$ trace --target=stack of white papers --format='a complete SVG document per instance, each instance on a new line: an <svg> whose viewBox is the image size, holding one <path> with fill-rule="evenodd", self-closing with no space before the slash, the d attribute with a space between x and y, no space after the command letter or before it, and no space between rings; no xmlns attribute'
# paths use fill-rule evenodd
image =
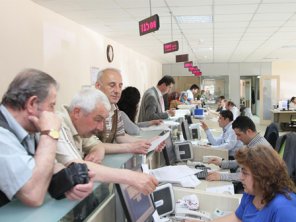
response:
<svg viewBox="0 0 296 222"><path fill-rule="evenodd" d="M170 136L170 132L166 132L164 135L160 136L154 137L152 141L151 139L151 145L148 150L148 152L150 152L156 149L158 146L159 145L164 141Z"/></svg>
<svg viewBox="0 0 296 222"><path fill-rule="evenodd" d="M192 169L185 165L179 165L175 166L168 166L150 170L150 174L151 174L156 177L159 182L164 182L177 183L184 187L190 187L194 188L201 183L194 173L195 174L199 172L197 169Z"/></svg>
<svg viewBox="0 0 296 222"><path fill-rule="evenodd" d="M175 110L175 117L180 117L178 118L183 117L186 115L191 115L191 114L190 110L184 109L185 110L180 109L179 110Z"/></svg>

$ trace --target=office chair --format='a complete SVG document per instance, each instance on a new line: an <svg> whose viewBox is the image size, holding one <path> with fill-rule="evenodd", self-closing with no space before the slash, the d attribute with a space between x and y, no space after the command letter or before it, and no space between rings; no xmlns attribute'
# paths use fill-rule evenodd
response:
<svg viewBox="0 0 296 222"><path fill-rule="evenodd" d="M287 165L288 173L290 177L294 182L296 185L296 151L295 147L296 139L296 134L295 132L291 132L279 137L276 143L276 145L275 149L282 157L286 164Z"/></svg>
<svg viewBox="0 0 296 222"><path fill-rule="evenodd" d="M277 140L278 140L279 136L279 129L277 124L275 123L271 123L271 124L267 126L264 136L265 138L270 144L273 148L275 148Z"/></svg>

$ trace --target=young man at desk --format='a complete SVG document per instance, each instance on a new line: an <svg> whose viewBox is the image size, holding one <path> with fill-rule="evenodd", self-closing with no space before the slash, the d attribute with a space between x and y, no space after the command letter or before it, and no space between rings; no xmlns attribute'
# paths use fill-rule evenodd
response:
<svg viewBox="0 0 296 222"><path fill-rule="evenodd" d="M244 143L248 148L252 148L256 146L257 145L263 145L272 149L272 148L268 141L256 131L256 127L254 123L249 117L244 116L240 116L236 118L236 120L232 123L232 127L238 139ZM233 173L226 173L212 172L208 174L207 180L212 181L220 180L231 181L239 181L240 177L240 173L239 172ZM221 160L217 158L213 158L208 162L219 166L223 169L238 169L238 165L236 160Z"/></svg>
<svg viewBox="0 0 296 222"><path fill-rule="evenodd" d="M201 126L204 130L206 132L207 138L212 148L220 148L227 149L229 152L229 159L233 161L234 157L235 151L243 146L243 143L239 140L237 138L233 129L232 128L233 115L231 111L227 110L222 110L219 115L218 121L219 127L221 127L223 131L222 135L218 137L214 137L211 132L207 125L204 121L199 121L201 122Z"/></svg>

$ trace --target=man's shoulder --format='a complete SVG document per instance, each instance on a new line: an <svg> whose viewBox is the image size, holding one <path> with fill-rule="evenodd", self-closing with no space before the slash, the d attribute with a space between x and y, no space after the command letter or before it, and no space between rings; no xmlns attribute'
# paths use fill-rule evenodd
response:
<svg viewBox="0 0 296 222"><path fill-rule="evenodd" d="M157 95L157 93L153 87L152 87L148 89L147 89L144 94L143 97L144 98L146 99L150 97L156 97Z"/></svg>
<svg viewBox="0 0 296 222"><path fill-rule="evenodd" d="M144 93L144 96L146 94L150 94L154 93L155 89L154 91L154 87L150 87L152 88L148 88Z"/></svg>

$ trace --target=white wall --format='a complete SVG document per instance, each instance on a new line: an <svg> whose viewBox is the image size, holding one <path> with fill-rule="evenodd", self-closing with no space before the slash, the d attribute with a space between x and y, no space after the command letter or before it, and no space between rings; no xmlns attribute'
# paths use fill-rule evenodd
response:
<svg viewBox="0 0 296 222"><path fill-rule="evenodd" d="M142 92L149 87L156 84L162 75L162 67L160 63L135 52L124 46L102 36L76 23L42 7L28 0L0 0L0 25L1 29L0 42L0 71L1 75L0 88L1 97L6 90L9 83L20 70L30 67L40 69L52 75L60 83L59 104L69 102L75 92L80 89L82 85L90 85L90 67L94 66L99 68L110 67L122 69L124 86L132 85L135 86ZM113 63L108 63L106 56L106 48L108 44L112 44L115 56Z"/></svg>
<svg viewBox="0 0 296 222"><path fill-rule="evenodd" d="M278 62L280 61L276 62L273 62L272 67L272 74L275 75L279 75L280 77L280 98L281 100L285 99L289 99L293 96L296 96L296 65L295 61L286 61Z"/></svg>
<svg viewBox="0 0 296 222"><path fill-rule="evenodd" d="M218 63L214 64L209 63L205 64L199 64L198 66L202 72L204 76L214 76L229 75L229 95L231 100L238 104L240 100L240 76L268 75L272 75L272 68L271 63ZM187 69L183 68L183 63L178 63L176 64L164 64L162 68L164 74L176 76L193 76Z"/></svg>

